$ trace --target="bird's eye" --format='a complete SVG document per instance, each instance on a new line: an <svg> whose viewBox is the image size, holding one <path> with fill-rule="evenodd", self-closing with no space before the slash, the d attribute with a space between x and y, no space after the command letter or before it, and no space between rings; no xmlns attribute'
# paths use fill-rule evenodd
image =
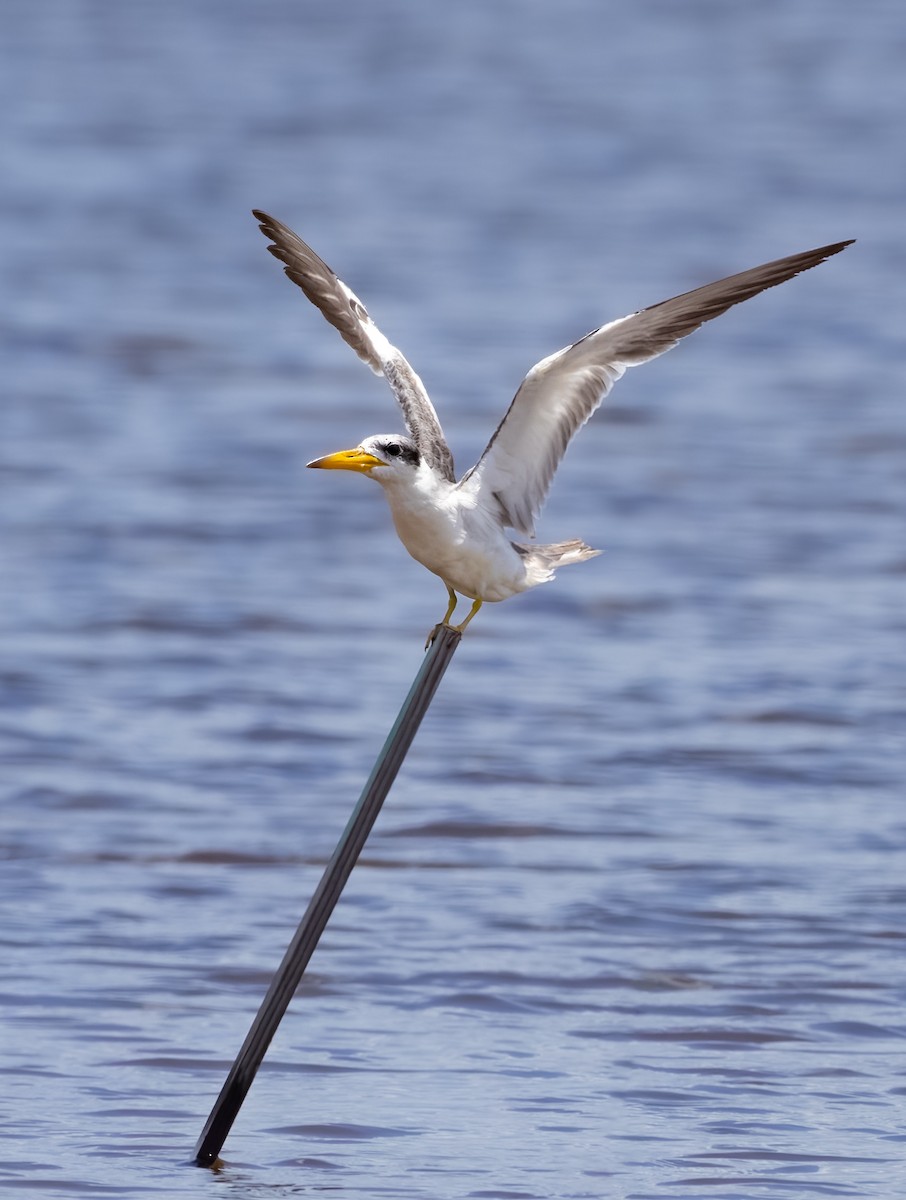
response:
<svg viewBox="0 0 906 1200"><path fill-rule="evenodd" d="M389 443L386 447L387 454L391 457L399 457L402 451L401 446L397 443Z"/></svg>

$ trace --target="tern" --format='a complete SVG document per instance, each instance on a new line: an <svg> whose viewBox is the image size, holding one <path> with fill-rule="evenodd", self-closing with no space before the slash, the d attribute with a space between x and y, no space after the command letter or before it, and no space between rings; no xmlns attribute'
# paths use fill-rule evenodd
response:
<svg viewBox="0 0 906 1200"><path fill-rule="evenodd" d="M461 633L485 602L498 602L553 579L558 567L582 562L601 553L577 539L542 545L512 541L508 529L534 539L534 524L568 445L628 368L649 361L674 347L681 339L734 306L813 267L852 244L852 239L778 259L692 290L603 325L537 363L528 372L478 462L457 481L451 452L425 387L402 353L381 333L358 298L333 270L287 226L260 210L253 210L271 254L284 264L285 272L366 364L389 382L409 433L366 436L356 447L330 454L306 464L314 468L348 470L365 474L383 486L399 538L410 555L445 582L449 603L440 625L449 625L460 595L473 601L467 617L453 628Z"/></svg>

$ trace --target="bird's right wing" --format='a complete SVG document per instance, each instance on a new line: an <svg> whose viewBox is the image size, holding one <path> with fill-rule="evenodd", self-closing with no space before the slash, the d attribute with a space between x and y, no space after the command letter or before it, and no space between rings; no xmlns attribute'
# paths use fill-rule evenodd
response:
<svg viewBox="0 0 906 1200"><path fill-rule="evenodd" d="M537 363L528 373L478 463L463 478L458 487L495 511L504 524L533 537L534 522L547 495L554 474L572 437L594 412L628 367L644 363L674 347L678 341L728 309L820 263L852 243L846 241L776 260L704 286L599 327L574 344Z"/></svg>
<svg viewBox="0 0 906 1200"><path fill-rule="evenodd" d="M424 459L443 477L451 482L455 480L453 458L444 436L438 417L421 380L400 351L390 343L373 322L363 304L322 259L287 226L260 210L252 210L261 230L271 241L268 250L284 264L285 273L305 294L356 353L376 373L386 378L401 408L406 425Z"/></svg>

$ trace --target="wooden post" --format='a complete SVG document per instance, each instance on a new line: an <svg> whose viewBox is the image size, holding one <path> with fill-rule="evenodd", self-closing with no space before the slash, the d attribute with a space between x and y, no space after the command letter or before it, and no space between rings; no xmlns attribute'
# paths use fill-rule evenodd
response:
<svg viewBox="0 0 906 1200"><path fill-rule="evenodd" d="M280 965L206 1123L195 1149L195 1163L200 1166L214 1165L274 1035L371 830L384 801L462 636L456 629L441 625L436 628L435 637L346 827Z"/></svg>

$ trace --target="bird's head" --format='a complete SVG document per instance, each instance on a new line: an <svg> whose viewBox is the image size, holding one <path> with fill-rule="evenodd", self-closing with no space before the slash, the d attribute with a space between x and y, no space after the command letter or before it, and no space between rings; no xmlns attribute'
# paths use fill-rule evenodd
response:
<svg viewBox="0 0 906 1200"><path fill-rule="evenodd" d="M336 452L310 462L307 466L313 468L348 470L364 473L385 484L401 480L414 475L421 463L421 456L413 439L404 435L383 434L366 437L356 448Z"/></svg>

